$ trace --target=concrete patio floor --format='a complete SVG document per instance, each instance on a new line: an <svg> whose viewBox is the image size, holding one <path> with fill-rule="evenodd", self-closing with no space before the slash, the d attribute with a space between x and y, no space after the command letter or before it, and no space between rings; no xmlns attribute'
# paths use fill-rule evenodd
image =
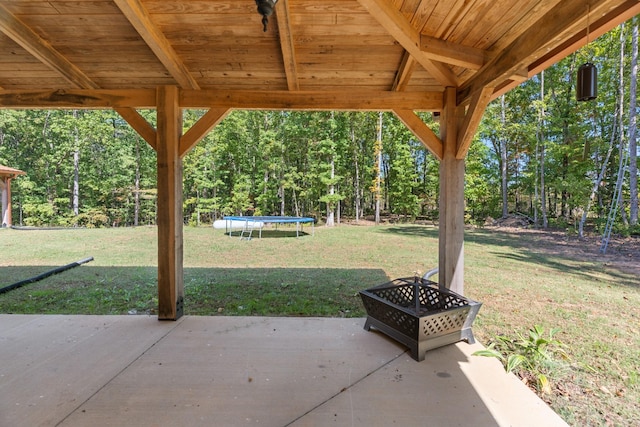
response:
<svg viewBox="0 0 640 427"><path fill-rule="evenodd" d="M232 317L185 317L176 322L163 322L148 316L92 316L0 315L0 426L358 426L567 426L556 414L514 376L506 374L497 360L470 355L481 345L460 343L429 351L424 362L413 361L405 348L379 333L363 331L364 319Z"/></svg>

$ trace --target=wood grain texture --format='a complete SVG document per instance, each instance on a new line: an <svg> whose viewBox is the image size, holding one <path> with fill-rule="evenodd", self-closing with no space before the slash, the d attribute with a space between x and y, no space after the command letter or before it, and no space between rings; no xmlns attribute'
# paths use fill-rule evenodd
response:
<svg viewBox="0 0 640 427"><path fill-rule="evenodd" d="M491 99L495 89L491 87L485 87L473 97L466 113L460 127L458 138L456 154L456 159L460 160L465 158L481 120L485 110ZM457 108L464 108L461 106Z"/></svg>
<svg viewBox="0 0 640 427"><path fill-rule="evenodd" d="M443 156L443 144L441 140L413 111L407 110L399 110L395 109L393 112L422 143L438 160L442 160Z"/></svg>
<svg viewBox="0 0 640 427"><path fill-rule="evenodd" d="M458 102L468 104L470 97L484 86L496 87L494 95L529 77L554 61L583 45L587 11L583 0L375 0L279 1L269 32L263 33L254 3L219 0L58 0L54 1L8 0L1 3L0 65L0 87L9 90L47 90L85 88L123 90L154 89L159 86L174 85L189 89L259 91L270 90L342 92L347 99L352 93L369 92L372 102L380 91L443 92L446 87L459 87ZM638 2L634 0L591 0L592 32L604 32L639 12Z"/></svg>
<svg viewBox="0 0 640 427"><path fill-rule="evenodd" d="M225 108L217 108L207 111L180 139L179 156L182 157L213 129L218 124L227 116L230 110Z"/></svg>
<svg viewBox="0 0 640 427"><path fill-rule="evenodd" d="M456 159L456 154L458 142L458 130L464 117L459 116L460 111L456 104L456 95L455 88L445 89L440 131L443 144L443 155L440 165L439 173L440 179L439 204L439 285L464 295L464 160Z"/></svg>
<svg viewBox="0 0 640 427"><path fill-rule="evenodd" d="M115 108L115 110L152 148L157 149L157 134L155 129L134 109L121 107L122 108Z"/></svg>
<svg viewBox="0 0 640 427"><path fill-rule="evenodd" d="M181 87L193 89L198 89L199 85L177 54L168 40L152 21L151 17L140 0L113 0L116 4L158 58L165 66L169 72L176 80Z"/></svg>
<svg viewBox="0 0 640 427"><path fill-rule="evenodd" d="M183 315L178 308L178 304L184 296L183 257L182 172L182 162L179 152L179 147L182 130L182 112L178 103L179 96L177 87L159 87L157 96L158 100L157 113L158 118L156 151L157 155L157 217L158 239L158 317L162 320L176 320Z"/></svg>

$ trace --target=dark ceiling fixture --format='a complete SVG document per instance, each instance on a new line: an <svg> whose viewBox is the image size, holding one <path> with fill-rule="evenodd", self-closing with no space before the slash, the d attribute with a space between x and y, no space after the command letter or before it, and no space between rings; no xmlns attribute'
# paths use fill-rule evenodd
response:
<svg viewBox="0 0 640 427"><path fill-rule="evenodd" d="M590 62L586 62L579 67L577 74L577 78L576 95L577 101L587 101L596 99L597 95L597 69L595 65ZM587 47L589 43L589 19L590 9L589 7L587 17Z"/></svg>
<svg viewBox="0 0 640 427"><path fill-rule="evenodd" d="M275 5L277 2L277 0L256 0L258 14L259 12L263 17L262 21L263 25L263 31L265 32L267 31L268 17L272 15L274 11Z"/></svg>

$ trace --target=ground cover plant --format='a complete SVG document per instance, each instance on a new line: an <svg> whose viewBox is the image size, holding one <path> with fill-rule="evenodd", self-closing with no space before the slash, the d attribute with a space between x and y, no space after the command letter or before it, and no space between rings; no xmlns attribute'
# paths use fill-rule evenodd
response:
<svg viewBox="0 0 640 427"><path fill-rule="evenodd" d="M562 343L567 362L548 372L550 391L539 393L571 425L631 425L640 418L639 328L640 285L637 240L629 239L613 242L607 256L598 255L596 240L580 241L563 233L530 230L470 229L466 232L465 259L465 290L468 297L484 302L473 329L477 339L484 344L526 336L536 325L544 336L557 327L552 338ZM392 224L378 227L347 225L332 228L316 227L315 236L283 237L285 233L265 233L263 239L242 240L226 236L219 229L186 227L184 231L185 311L189 315L365 316L357 291L395 278L410 276L437 266L438 230L431 226ZM0 229L0 245L3 249L0 265L0 287L93 255L92 262L0 296L0 313L154 314L156 306L156 230L153 226L123 229L23 230Z"/></svg>

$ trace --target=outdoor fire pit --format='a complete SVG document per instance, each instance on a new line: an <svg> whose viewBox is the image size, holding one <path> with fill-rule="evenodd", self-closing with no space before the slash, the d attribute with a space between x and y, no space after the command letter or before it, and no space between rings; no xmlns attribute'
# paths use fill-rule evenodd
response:
<svg viewBox="0 0 640 427"><path fill-rule="evenodd" d="M426 351L463 340L471 344L475 342L471 328L473 322L481 304L446 289L439 288L438 284L423 278L402 278L359 292L368 316L364 327L367 331L374 327L399 342L409 347L413 358L418 361L424 360Z"/></svg>

